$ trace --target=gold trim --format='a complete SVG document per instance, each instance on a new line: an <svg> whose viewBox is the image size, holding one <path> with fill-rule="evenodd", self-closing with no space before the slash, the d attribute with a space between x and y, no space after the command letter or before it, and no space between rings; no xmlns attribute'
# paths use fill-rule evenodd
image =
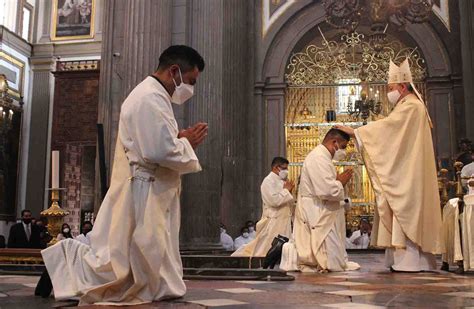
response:
<svg viewBox="0 0 474 309"><path fill-rule="evenodd" d="M24 83L24 74L25 62L24 62L12 55L4 51L0 51L0 59L4 59L7 62L9 62L18 67L19 71L18 86L18 90L10 88L8 89L8 93L12 96L18 99L22 96Z"/></svg>
<svg viewBox="0 0 474 309"><path fill-rule="evenodd" d="M90 30L89 35L70 36L58 37L57 36L57 29L58 15L57 17L58 11L57 13L58 7L58 0L54 0L53 3L53 9L51 19L52 23L51 28L51 33L50 37L52 41L63 41L74 40L89 39L93 39L94 37L95 15L95 4L96 0L92 0L92 6L91 11Z"/></svg>
<svg viewBox="0 0 474 309"><path fill-rule="evenodd" d="M25 63L23 62L19 59L3 51L0 51L0 57L2 57L8 61L11 62L16 65L24 69Z"/></svg>
<svg viewBox="0 0 474 309"><path fill-rule="evenodd" d="M334 40L328 41L324 38L320 45L309 44L300 52L293 53L286 68L285 79L289 86L312 86L333 85L342 79L358 79L364 82L373 83L386 83L390 60L400 63L408 57L414 81L419 82L424 81L426 77L425 61L417 48L408 47L398 40L392 39L386 43L378 50L371 44L370 36L355 31L348 34L344 34Z"/></svg>

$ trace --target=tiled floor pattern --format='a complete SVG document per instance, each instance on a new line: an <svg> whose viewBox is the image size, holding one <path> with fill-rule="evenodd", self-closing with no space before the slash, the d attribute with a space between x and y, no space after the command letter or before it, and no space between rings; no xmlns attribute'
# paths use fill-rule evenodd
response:
<svg viewBox="0 0 474 309"><path fill-rule="evenodd" d="M462 276L440 271L435 272L410 274L406 273L391 273L383 267L383 254L355 254L350 257L362 265L362 269L356 272L319 274L311 274L293 273L296 281L282 281L278 282L264 281L186 281L188 291L185 297L176 300L136 306L133 308L304 308L411 308L415 307L432 308L465 308L474 307L474 274L466 274ZM25 276L0 276L0 308L54 308L75 306L77 302L56 302L53 298L45 299L33 296L34 287L39 277ZM87 306L83 308L96 308L96 306Z"/></svg>

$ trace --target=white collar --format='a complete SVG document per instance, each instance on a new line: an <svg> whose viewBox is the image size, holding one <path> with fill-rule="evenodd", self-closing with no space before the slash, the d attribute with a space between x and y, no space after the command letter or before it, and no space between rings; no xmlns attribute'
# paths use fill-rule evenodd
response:
<svg viewBox="0 0 474 309"><path fill-rule="evenodd" d="M320 149L319 151L324 155L324 156L330 160L332 160L332 155L328 149L322 144L321 144L316 147Z"/></svg>
<svg viewBox="0 0 474 309"><path fill-rule="evenodd" d="M156 77L148 76L147 79L150 80L151 85L157 89L160 93L164 93L165 94L167 99L171 102L171 97L168 92L164 87L159 81L154 78Z"/></svg>

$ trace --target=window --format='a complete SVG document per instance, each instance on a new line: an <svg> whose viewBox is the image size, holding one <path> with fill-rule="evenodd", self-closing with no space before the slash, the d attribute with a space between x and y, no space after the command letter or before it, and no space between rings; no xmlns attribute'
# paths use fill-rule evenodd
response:
<svg viewBox="0 0 474 309"><path fill-rule="evenodd" d="M26 4L23 8L22 25L22 32L21 34L22 38L28 41L30 41L30 35L32 16L32 8L27 5Z"/></svg>
<svg viewBox="0 0 474 309"><path fill-rule="evenodd" d="M351 102L352 106L359 97L362 90L359 79L341 79L336 82L341 86L337 86L336 91L337 113L348 113L348 103Z"/></svg>

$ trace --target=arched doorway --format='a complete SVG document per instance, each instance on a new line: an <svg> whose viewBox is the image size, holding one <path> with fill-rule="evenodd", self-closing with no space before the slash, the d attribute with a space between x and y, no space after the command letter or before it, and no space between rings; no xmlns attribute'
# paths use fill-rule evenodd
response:
<svg viewBox="0 0 474 309"><path fill-rule="evenodd" d="M264 37L261 52L261 70L257 74L255 89L256 99L261 130L261 157L262 167L267 167L274 156L284 154L291 157L291 153L287 152L287 127L284 123L291 123L287 118L288 112L286 108L290 93L291 85L288 85L285 76L290 59L295 52L303 51L305 47L311 44L317 45L321 43L322 37L318 30L318 26L325 27L325 14L321 3L303 3L297 2L293 10L282 16L277 26ZM425 90L424 94L427 99L429 112L435 124L433 133L435 149L438 157L449 157L453 152L456 137L453 132L454 122L452 110L453 87L454 83L451 74L451 62L442 40L430 24L408 24L404 31L388 31L396 40L400 34L404 37L404 45L412 48L417 47L417 51L425 61L424 66L427 75L424 81ZM325 36L331 40L336 36L325 31ZM385 97L383 91L379 88L379 98Z"/></svg>

